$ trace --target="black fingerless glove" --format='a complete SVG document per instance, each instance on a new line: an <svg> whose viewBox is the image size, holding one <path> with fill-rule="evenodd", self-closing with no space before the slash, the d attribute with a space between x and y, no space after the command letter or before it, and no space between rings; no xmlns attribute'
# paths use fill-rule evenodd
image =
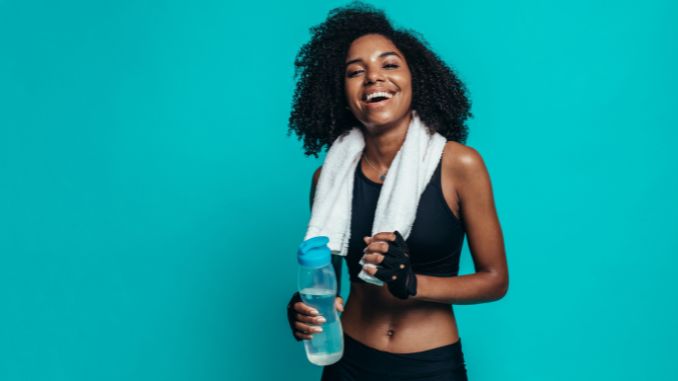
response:
<svg viewBox="0 0 678 381"><path fill-rule="evenodd" d="M396 240L392 242L388 242L389 250L384 256L383 262L379 265L378 270L374 276L386 283L390 292L396 297L402 299L406 299L410 296L415 296L417 289L417 280L411 266L409 249L400 233L396 230L394 232L396 236Z"/></svg>
<svg viewBox="0 0 678 381"><path fill-rule="evenodd" d="M292 334L294 338L297 342L302 340L294 334L296 330L295 324L296 318L296 312L293 307L295 303L302 301L299 292L295 292L288 303L287 308L287 315L288 321Z"/></svg>

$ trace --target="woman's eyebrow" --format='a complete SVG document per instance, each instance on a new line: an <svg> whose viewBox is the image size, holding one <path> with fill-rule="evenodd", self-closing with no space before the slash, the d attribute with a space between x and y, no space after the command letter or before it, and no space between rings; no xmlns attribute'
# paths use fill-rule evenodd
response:
<svg viewBox="0 0 678 381"><path fill-rule="evenodd" d="M392 51L388 51L379 55L380 58L391 55L394 55L398 57L403 58L396 52ZM362 59L358 58L356 59L354 59L347 61L345 65L347 66L353 63L360 62L362 62Z"/></svg>

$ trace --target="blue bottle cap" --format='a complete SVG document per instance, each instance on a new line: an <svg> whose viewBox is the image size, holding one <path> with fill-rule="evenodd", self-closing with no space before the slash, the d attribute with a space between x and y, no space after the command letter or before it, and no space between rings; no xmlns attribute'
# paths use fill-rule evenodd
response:
<svg viewBox="0 0 678 381"><path fill-rule="evenodd" d="M327 245L329 241L329 237L325 236L315 236L304 241L299 245L297 253L297 259L299 264L304 267L317 268L330 264L331 260L331 251Z"/></svg>

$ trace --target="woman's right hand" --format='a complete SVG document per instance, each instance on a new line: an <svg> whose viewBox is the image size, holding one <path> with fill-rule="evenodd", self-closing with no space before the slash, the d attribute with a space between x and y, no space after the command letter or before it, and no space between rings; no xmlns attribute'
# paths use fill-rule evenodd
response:
<svg viewBox="0 0 678 381"><path fill-rule="evenodd" d="M287 308L288 314L288 321L294 336L297 341L306 340L311 340L313 334L322 332L322 324L326 322L325 317L319 315L317 310L310 306L304 304L297 291L291 298ZM343 298L339 295L335 300L335 307L338 311L343 312Z"/></svg>

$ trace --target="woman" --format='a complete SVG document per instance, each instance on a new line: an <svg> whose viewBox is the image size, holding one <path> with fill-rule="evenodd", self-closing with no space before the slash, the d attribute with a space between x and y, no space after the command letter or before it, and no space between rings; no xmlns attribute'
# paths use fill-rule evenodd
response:
<svg viewBox="0 0 678 381"><path fill-rule="evenodd" d="M452 304L481 303L501 299L508 289L508 273L502 234L494 204L489 176L479 152L463 144L468 133L464 122L471 114L463 85L445 63L411 32L394 29L382 12L362 3L355 3L332 11L325 22L311 29L314 37L300 50L295 63L300 78L295 93L289 128L303 138L306 155L317 153L356 125L363 130L366 148L356 170L349 251L346 258L351 280L350 292L345 310L340 296L336 301L345 335L344 355L340 361L323 369L322 380L378 380L383 379L466 380L466 369ZM381 232L369 237L379 191L390 165L404 141L412 116L412 109L416 111L426 126L448 138L439 165L421 197L410 236L403 244L393 232ZM368 264L379 266L395 244L403 245L411 260L413 292L405 298L395 296L389 289L364 282L357 275L361 269L374 276L378 270ZM288 306L288 316L296 340L309 340L325 321L295 295ZM459 256L465 234L474 262L476 273L458 276ZM341 276L341 257L333 256L337 276ZM321 169L314 173L311 191L311 201ZM358 263L361 258L367 264L363 267Z"/></svg>

